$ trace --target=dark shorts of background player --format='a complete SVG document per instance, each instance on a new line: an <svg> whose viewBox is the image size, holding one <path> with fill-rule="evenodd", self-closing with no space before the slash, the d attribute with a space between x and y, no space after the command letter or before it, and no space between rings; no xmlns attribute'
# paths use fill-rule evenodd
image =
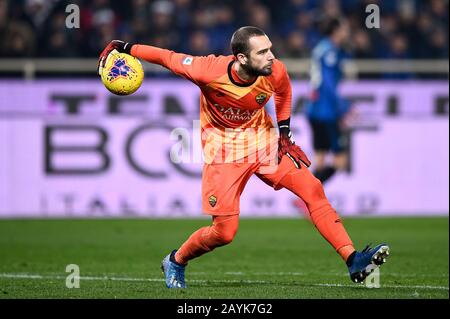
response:
<svg viewBox="0 0 450 319"><path fill-rule="evenodd" d="M330 151L333 153L340 153L344 151L344 139L343 134L339 126L338 121L327 121L327 122L308 119L312 130L313 138L313 146L315 151Z"/></svg>

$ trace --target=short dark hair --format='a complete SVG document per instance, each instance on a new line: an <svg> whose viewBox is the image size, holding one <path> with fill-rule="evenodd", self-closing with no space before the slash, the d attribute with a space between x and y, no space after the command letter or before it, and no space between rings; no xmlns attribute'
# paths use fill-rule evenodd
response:
<svg viewBox="0 0 450 319"><path fill-rule="evenodd" d="M327 36L331 36L343 23L343 19L340 17L333 17L329 18L325 18L320 24L320 30L323 35Z"/></svg>
<svg viewBox="0 0 450 319"><path fill-rule="evenodd" d="M250 53L249 38L256 36L266 36L265 32L260 29L256 27L250 26L244 26L235 31L232 36L231 41L231 49L234 56L236 56L240 53L247 55Z"/></svg>

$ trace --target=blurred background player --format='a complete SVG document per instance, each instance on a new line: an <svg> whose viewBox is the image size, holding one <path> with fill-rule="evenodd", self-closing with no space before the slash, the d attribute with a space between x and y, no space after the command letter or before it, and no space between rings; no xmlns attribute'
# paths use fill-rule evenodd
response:
<svg viewBox="0 0 450 319"><path fill-rule="evenodd" d="M192 56L152 46L128 43L116 40L110 42L100 55L99 68L104 67L104 62L113 50L127 53L149 62L161 65L196 84L201 89L200 106L200 117L202 136L202 143L205 159L202 176L202 211L212 217L212 225L198 229L177 249L172 251L162 262L167 288L185 288L185 267L189 261L217 248L231 243L237 233L240 210L240 196L253 173L267 184L276 190L287 188L306 203L312 221L323 237L328 241L347 264L352 281L362 282L370 272L385 262L390 248L384 244L357 252L338 215L327 199L321 184L307 168L311 163L300 147L294 143L290 127L292 89L287 71L283 63L275 58L272 52L272 43L262 29L248 26L240 28L232 35L231 44L233 55L223 56ZM274 123L264 107L273 94L280 136L273 134ZM279 163L274 166L272 157L278 157Z"/></svg>
<svg viewBox="0 0 450 319"><path fill-rule="evenodd" d="M325 19L322 23L321 29L325 38L319 42L312 52L310 73L312 91L310 96L310 100L306 107L306 113L312 130L314 153L314 175L323 183L335 174L336 171L345 170L347 166L348 159L345 140L343 132L344 126L344 118L350 110L350 103L339 95L338 90L338 86L342 76L342 62L346 55L342 48L349 36L349 27L347 21L341 18L334 17ZM330 151L333 155L333 161L328 165L326 157Z"/></svg>

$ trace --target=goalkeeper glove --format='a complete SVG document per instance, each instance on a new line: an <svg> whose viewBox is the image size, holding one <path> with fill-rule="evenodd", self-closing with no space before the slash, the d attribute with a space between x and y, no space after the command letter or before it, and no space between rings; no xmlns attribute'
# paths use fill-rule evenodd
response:
<svg viewBox="0 0 450 319"><path fill-rule="evenodd" d="M311 164L311 162L303 151L299 146L295 144L292 133L290 129L290 119L289 119L278 122L279 129L280 133L278 149L278 158L280 162L284 155L288 156L294 163L295 166L300 169L302 161L308 168Z"/></svg>
<svg viewBox="0 0 450 319"><path fill-rule="evenodd" d="M98 64L98 74L101 75L101 71L104 66L105 66L106 60L109 54L114 50L118 51L120 53L125 53L130 54L131 48L133 45L132 43L128 43L120 40L113 40L107 45L101 53L99 57Z"/></svg>

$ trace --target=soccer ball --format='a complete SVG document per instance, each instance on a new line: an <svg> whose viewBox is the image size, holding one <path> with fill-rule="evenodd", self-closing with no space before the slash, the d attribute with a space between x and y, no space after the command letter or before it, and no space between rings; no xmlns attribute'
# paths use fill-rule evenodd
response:
<svg viewBox="0 0 450 319"><path fill-rule="evenodd" d="M144 71L142 65L138 59L130 55L114 51L109 54L104 67L101 71L101 78L104 85L109 91L117 95L128 95L134 93L142 84L144 76Z"/></svg>

